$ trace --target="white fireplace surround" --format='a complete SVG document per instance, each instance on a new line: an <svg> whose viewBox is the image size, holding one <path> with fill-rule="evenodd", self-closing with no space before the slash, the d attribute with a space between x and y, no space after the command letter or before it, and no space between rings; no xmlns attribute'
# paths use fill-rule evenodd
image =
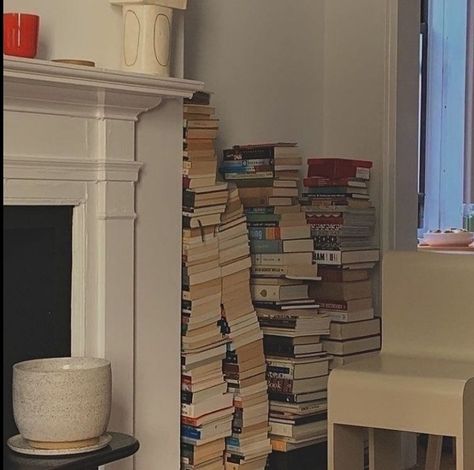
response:
<svg viewBox="0 0 474 470"><path fill-rule="evenodd" d="M4 59L4 205L73 205L72 320L72 355L105 357L111 360L113 371L113 405L109 429L132 433L134 429L134 314L135 268L134 260L135 188L142 164L135 160L135 124L140 114L157 107L164 100L189 97L203 86L201 82L84 67L30 59ZM181 155L167 154L165 147L158 158L180 159ZM175 191L181 191L179 182Z"/></svg>

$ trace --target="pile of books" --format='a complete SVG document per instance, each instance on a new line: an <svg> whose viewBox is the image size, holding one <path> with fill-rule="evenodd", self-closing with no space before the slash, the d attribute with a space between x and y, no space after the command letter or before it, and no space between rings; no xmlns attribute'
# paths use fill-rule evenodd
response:
<svg viewBox="0 0 474 470"><path fill-rule="evenodd" d="M206 134L202 135L188 132L195 128L189 127L191 122L213 122L211 115L213 111L209 104L194 104L192 100L184 106L185 129L184 146L182 262L182 330L181 443L181 469L186 470L224 470L223 456L225 451L225 438L231 436L233 416L233 393L228 392L222 368L222 360L226 358L229 337L221 329L221 306L222 284L218 237L218 228L228 200L227 183L216 183L215 168L209 163L205 174L201 162L212 162L216 155L211 146L215 141Z"/></svg>
<svg viewBox="0 0 474 470"><path fill-rule="evenodd" d="M372 163L368 161L337 158L310 158L308 162L308 175L304 180L304 191L301 203L311 229L311 234L314 241L315 257L322 282L312 284L310 288L310 297L316 300L320 307L320 311L327 313L331 318L330 335L322 341L325 350L332 355L331 368L368 356L376 354L380 348L380 320L374 316L371 275L374 267L379 258L379 252L373 240L375 221L375 209L371 204L369 192L370 174Z"/></svg>
<svg viewBox="0 0 474 470"><path fill-rule="evenodd" d="M271 445L268 436L268 400L263 347L263 336L251 298L249 282L251 262L246 219L238 193L238 188L229 184L228 200L217 235L219 248L219 256L222 278L221 283L222 328L232 341L227 344L227 353L222 365L229 392L233 393L235 410L232 423L232 435L226 439L225 457L224 461L226 470L265 470L268 455L271 451Z"/></svg>
<svg viewBox="0 0 474 470"><path fill-rule="evenodd" d="M326 434L326 393L329 357L322 349L320 335L329 333L329 315L319 313L317 304L309 297L309 280L318 280L317 265L313 263L313 242L310 229L299 203L299 169L302 161L295 143L276 143L238 146L224 150L221 171L226 181L236 183L246 213L252 260L251 290L253 303L263 330L270 403L270 419L272 448L286 451L312 444Z"/></svg>
<svg viewBox="0 0 474 470"><path fill-rule="evenodd" d="M210 105L210 94L205 92L196 92L191 99L185 99L184 105L183 134L183 188L195 188L211 186L215 184L217 160L215 149L215 140L217 136L219 120L214 117L215 108Z"/></svg>

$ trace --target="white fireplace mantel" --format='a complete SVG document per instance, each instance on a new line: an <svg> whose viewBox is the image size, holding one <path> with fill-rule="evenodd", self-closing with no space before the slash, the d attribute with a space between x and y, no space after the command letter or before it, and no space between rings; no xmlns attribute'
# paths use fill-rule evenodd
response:
<svg viewBox="0 0 474 470"><path fill-rule="evenodd" d="M136 433L134 414L135 364L135 301L136 283L141 281L135 279L135 220L141 213L136 214L135 189L142 164L135 159L135 126L140 114L157 107L165 100L189 97L204 86L201 82L180 79L159 77L37 60L4 58L4 205L73 205L73 238L71 327L72 331L72 354L105 357L111 360L113 379L113 402L109 430ZM176 162L182 159L178 149L182 147L182 113L164 114L173 116L173 123L167 122L167 138L156 141L156 158ZM180 193L180 184L175 184L176 191ZM131 468L128 461L123 468ZM173 129L171 139L168 129Z"/></svg>
<svg viewBox="0 0 474 470"><path fill-rule="evenodd" d="M197 90L202 88L203 84L195 81L173 78L155 77L150 75L74 65L43 60L15 58L3 60L4 94L4 110L72 116L76 117L137 120L139 114L158 106L162 99L190 97Z"/></svg>

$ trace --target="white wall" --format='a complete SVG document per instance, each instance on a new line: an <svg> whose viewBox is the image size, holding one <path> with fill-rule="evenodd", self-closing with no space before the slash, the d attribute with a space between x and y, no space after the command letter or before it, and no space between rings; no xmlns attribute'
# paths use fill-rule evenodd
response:
<svg viewBox="0 0 474 470"><path fill-rule="evenodd" d="M286 0L190 0L188 9L185 14L185 73L187 77L205 81L207 89L215 93L212 101L221 120L218 141L218 148L244 143L268 141L298 141L305 156L317 153L321 150L323 89L322 85L323 73L322 69L324 0L300 0L293 2Z"/></svg>
<svg viewBox="0 0 474 470"><path fill-rule="evenodd" d="M371 196L380 215L380 183L383 149L385 58L385 2L378 0L334 0L326 2L324 29L324 56L323 67L324 75L323 154L329 156L338 156L371 160L373 164L371 179Z"/></svg>
<svg viewBox="0 0 474 470"><path fill-rule="evenodd" d="M20 12L36 14L40 16L38 52L36 58L45 60L58 59L78 59L94 61L97 67L113 69L120 69L122 56L122 8L118 6L112 6L108 0L4 0L4 12ZM174 49L172 65L172 76L181 76L182 66L182 20L183 12L175 10L173 22L178 26L174 31L173 43Z"/></svg>
<svg viewBox="0 0 474 470"><path fill-rule="evenodd" d="M213 102L222 121L218 141L218 148L240 143L280 140L295 140L299 142L305 156L340 156L373 160L371 192L380 220L384 219L384 226L377 226L377 236L384 247L413 248L416 244L416 184L413 171L416 154L411 133L409 145L403 145L404 167L395 167L395 148L388 145L388 139L395 139L396 129L389 129L389 114L396 110L398 92L409 91L404 103L413 102L413 67L404 75L400 86L393 89L396 104L390 109L388 89L396 77L397 62L389 63L389 52L397 51L396 44L389 43L390 39L397 41L397 33L390 37L390 28L397 28L398 10L396 0L300 0L293 2L286 0L191 0L185 16L185 71L187 76L205 81L208 89L214 92ZM406 190L386 196L382 186L395 171ZM404 47L413 47L413 24L417 21L416 16L403 30ZM387 236L393 230L398 216L399 225L396 236ZM413 119L404 119L405 127L414 129ZM400 199L398 214L393 206L395 197ZM418 2L408 0L412 7L416 10ZM393 217L382 217L391 210ZM404 15L401 26L406 24Z"/></svg>
<svg viewBox="0 0 474 470"><path fill-rule="evenodd" d="M22 12L36 14L40 16L38 59L71 58L96 61L96 66L115 69L120 67L121 57L121 7L111 6L108 0L88 0L74 1L52 0L4 0L4 12Z"/></svg>

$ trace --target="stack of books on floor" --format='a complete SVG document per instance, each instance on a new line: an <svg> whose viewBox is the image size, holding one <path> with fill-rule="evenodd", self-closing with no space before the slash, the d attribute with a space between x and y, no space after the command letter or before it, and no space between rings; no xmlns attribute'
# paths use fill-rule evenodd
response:
<svg viewBox="0 0 474 470"><path fill-rule="evenodd" d="M182 290L182 352L181 356L182 374L181 399L181 469L186 470L224 470L225 438L231 436L233 415L233 394L228 392L222 368L222 360L226 358L229 337L220 329L222 284L217 231L228 200L227 184L216 182L215 172L212 178L197 171L183 175ZM200 148L214 142L210 137L185 133L185 163L188 149ZM185 103L185 119L209 116L210 104L195 104ZM193 159L188 169L193 169ZM216 155L209 149L208 154Z"/></svg>
<svg viewBox="0 0 474 470"><path fill-rule="evenodd" d="M308 175L304 180L305 189L301 200L302 208L306 215L314 242L315 260L318 264L318 272L323 282L311 284L310 295L320 306L320 310L330 315L332 322L329 336L322 341L325 350L332 355L331 368L365 357L377 354L380 347L380 320L374 316L371 275L374 267L379 258L379 252L373 240L375 221L375 210L370 200L369 189L371 162L362 160L354 160L339 158L313 158L308 160Z"/></svg>
<svg viewBox="0 0 474 470"><path fill-rule="evenodd" d="M327 384L330 358L323 349L320 337L329 333L330 319L328 315L319 313L315 303L297 304L287 301L276 306L267 302L257 302L257 311L264 334L264 341L270 402L270 419L272 446L274 450L286 452L315 444L326 440L327 422Z"/></svg>
<svg viewBox="0 0 474 470"><path fill-rule="evenodd" d="M222 277L221 282L222 329L230 337L231 342L227 344L227 353L222 365L229 392L233 393L235 410L232 423L232 435L226 439L225 456L225 470L265 470L268 454L272 451L269 437L268 412L269 408L265 370L265 358L263 348L263 336L251 298L250 289L250 270L251 262L246 219L237 189L234 185L229 185L228 200L218 232L219 257Z"/></svg>
<svg viewBox="0 0 474 470"><path fill-rule="evenodd" d="M246 212L252 258L252 275L251 282L252 298L263 332L270 402L270 419L272 448L285 452L312 445L326 437L326 394L329 356L322 349L320 336L329 333L329 316L318 312L318 306L309 296L309 281L318 279L317 266L313 261L313 242L310 228L298 202L299 168L301 161L296 144L277 143L238 146L225 150L221 170L225 179L236 184Z"/></svg>

